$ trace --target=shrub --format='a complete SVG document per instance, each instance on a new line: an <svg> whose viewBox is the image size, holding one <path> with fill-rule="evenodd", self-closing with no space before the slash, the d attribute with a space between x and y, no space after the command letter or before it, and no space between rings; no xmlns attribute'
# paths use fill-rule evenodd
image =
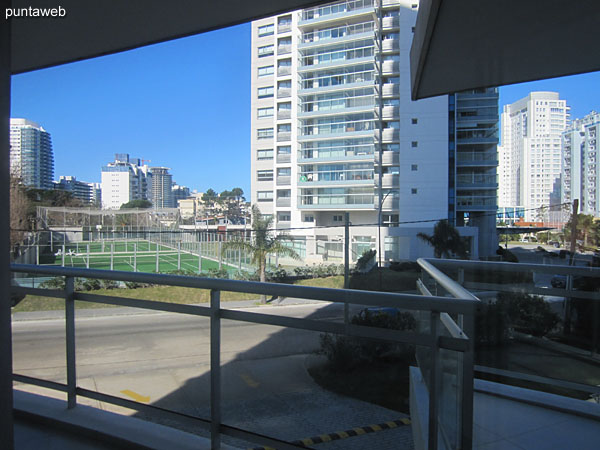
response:
<svg viewBox="0 0 600 450"><path fill-rule="evenodd" d="M376 250L372 249L368 250L365 250L361 256L357 261L356 265L356 269L359 270L364 270L369 262L374 258L376 254Z"/></svg>
<svg viewBox="0 0 600 450"><path fill-rule="evenodd" d="M207 276L210 278L217 278L226 279L228 278L228 274L227 270L222 268L223 269L209 269L207 272Z"/></svg>
<svg viewBox="0 0 600 450"><path fill-rule="evenodd" d="M512 327L516 330L540 337L546 335L556 327L560 322L559 316L551 310L549 305L544 301L543 297L539 296L519 293L509 293L503 292L498 295L498 302L505 308Z"/></svg>
<svg viewBox="0 0 600 450"><path fill-rule="evenodd" d="M504 344L509 338L509 332L508 315L505 304L498 302L491 303L483 303L477 312L475 318L475 347L489 346L491 347Z"/></svg>
<svg viewBox="0 0 600 450"><path fill-rule="evenodd" d="M348 370L363 364L389 359L405 359L414 353L414 349L412 345L379 340L340 335L320 334L320 340L321 348L319 352L327 357L334 368L341 371ZM410 313L404 313L392 308L387 308L381 312L365 309L351 319L353 325L367 326L398 330L416 330L416 321Z"/></svg>
<svg viewBox="0 0 600 450"><path fill-rule="evenodd" d="M115 289L119 287L119 282L112 280L100 280L101 286L104 289Z"/></svg>
<svg viewBox="0 0 600 450"><path fill-rule="evenodd" d="M42 288L51 289L65 289L66 284L65 279L64 277L60 276L59 277L55 277L44 282L40 284L41 289Z"/></svg>

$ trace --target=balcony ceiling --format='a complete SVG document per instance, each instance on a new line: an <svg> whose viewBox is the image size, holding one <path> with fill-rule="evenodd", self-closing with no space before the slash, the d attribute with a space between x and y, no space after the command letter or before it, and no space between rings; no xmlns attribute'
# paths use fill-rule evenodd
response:
<svg viewBox="0 0 600 450"><path fill-rule="evenodd" d="M598 51L600 40L600 3L596 0L503 0L499 1L465 0L421 0L411 52L411 79L413 100L455 92L471 88L491 87L600 70Z"/></svg>
<svg viewBox="0 0 600 450"><path fill-rule="evenodd" d="M14 18L11 22L12 29L11 56L11 72L15 74L118 52L229 26L288 11L324 3L324 1L304 0L177 0L166 2L162 0L12 0L13 8L53 8L60 5L68 12L64 18Z"/></svg>

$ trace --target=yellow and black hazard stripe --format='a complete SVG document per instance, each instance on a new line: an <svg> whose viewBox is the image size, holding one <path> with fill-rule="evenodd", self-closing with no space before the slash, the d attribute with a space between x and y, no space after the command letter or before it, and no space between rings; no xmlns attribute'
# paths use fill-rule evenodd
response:
<svg viewBox="0 0 600 450"><path fill-rule="evenodd" d="M391 429L406 425L410 425L411 422L409 418L400 419L379 424L370 425L363 427L356 427L349 430L336 432L303 439L291 442L292 444L308 448L313 445L319 444L361 435ZM270 447L255 447L248 450L276 450Z"/></svg>

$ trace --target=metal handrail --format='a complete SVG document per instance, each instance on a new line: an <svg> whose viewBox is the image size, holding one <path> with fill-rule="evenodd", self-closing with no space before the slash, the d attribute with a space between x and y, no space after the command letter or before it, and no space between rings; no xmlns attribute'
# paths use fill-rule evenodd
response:
<svg viewBox="0 0 600 450"><path fill-rule="evenodd" d="M158 411L188 420L196 420L211 431L212 449L220 446L220 436L224 434L284 449L297 446L270 437L228 426L221 423L221 363L220 327L222 319L349 335L359 337L406 343L432 348L432 373L439 378L442 367L437 363L440 349L444 348L466 353L470 351L469 341L463 337L440 336L434 329L429 333L409 332L309 319L288 317L221 308L220 291L228 291L301 298L323 301L370 306L388 306L416 311L429 311L432 317L438 317L440 312L473 316L475 304L471 298L453 299L442 297L424 297L420 295L348 290L245 281L204 278L162 274L11 264L11 272L65 277L65 290L32 288L10 286L14 293L43 295L65 299L67 366L67 384L63 385L19 374L12 374L15 380L67 392L68 408L74 408L77 403L77 395L131 408ZM77 387L75 341L75 300L210 317L211 420L197 418L101 393ZM75 277L148 283L210 290L210 307L178 304L77 292L74 287ZM437 424L431 424L437 431Z"/></svg>

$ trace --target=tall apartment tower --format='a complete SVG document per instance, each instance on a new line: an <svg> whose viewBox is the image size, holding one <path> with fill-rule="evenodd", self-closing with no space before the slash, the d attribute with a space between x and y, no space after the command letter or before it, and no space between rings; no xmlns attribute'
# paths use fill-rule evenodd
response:
<svg viewBox="0 0 600 450"><path fill-rule="evenodd" d="M54 163L53 152L50 133L38 124L23 118L10 118L10 166L11 174L20 178L25 186L40 189L53 189Z"/></svg>
<svg viewBox="0 0 600 450"><path fill-rule="evenodd" d="M562 167L561 202L570 203L575 199L579 199L579 211L584 214L590 214L600 218L600 166L596 160L598 146L597 141L600 130L600 113L593 111L583 118L574 120L562 135L562 148L563 152Z"/></svg>
<svg viewBox="0 0 600 450"><path fill-rule="evenodd" d="M255 21L252 26L252 203L258 204L263 214L273 214L277 229L290 228L298 252L309 260L341 255L344 213L349 211L353 258L359 256L365 248L380 248L386 259L411 259L423 253L423 243L415 237L418 231L430 231L436 219L456 218L455 203L464 199L454 193L457 186L451 185L449 163L449 151L454 152L455 113L452 109L452 130L449 134L449 97L443 96L414 102L410 100L409 54L419 2L400 0L347 0ZM476 227L465 227L463 232L474 237L478 234Z"/></svg>
<svg viewBox="0 0 600 450"><path fill-rule="evenodd" d="M172 179L172 175L167 172L171 169L164 167L151 167L152 177L152 187L150 199L155 209L164 208L171 208L176 207L173 194L172 187L173 183Z"/></svg>
<svg viewBox="0 0 600 450"><path fill-rule="evenodd" d="M449 173L449 191L448 212L449 220L458 227L469 226L478 228L478 254L483 257L495 255L498 243L496 225L498 178L497 174L498 162L498 101L499 95L496 87L465 91L449 96L449 129L450 133L448 161Z"/></svg>
<svg viewBox="0 0 600 450"><path fill-rule="evenodd" d="M84 204L97 204L100 195L99 191L100 189L98 183L92 183L80 181L73 176L60 176L58 182L54 182L54 189L67 191L72 193L74 198L81 200Z"/></svg>
<svg viewBox="0 0 600 450"><path fill-rule="evenodd" d="M102 205L103 209L118 209L123 204L133 200L143 199L150 200L152 185L152 174L148 166L142 163L140 159L130 159L128 154L115 154L115 160L102 167L101 189L102 193Z"/></svg>
<svg viewBox="0 0 600 450"><path fill-rule="evenodd" d="M532 92L526 97L512 104L504 106L502 117L502 142L500 160L499 202L501 207L511 207L520 206L525 208L525 221L548 220L548 210L543 208L549 207L557 179L561 176L561 136L567 125L569 114L569 110L565 100L560 100L557 92Z"/></svg>

